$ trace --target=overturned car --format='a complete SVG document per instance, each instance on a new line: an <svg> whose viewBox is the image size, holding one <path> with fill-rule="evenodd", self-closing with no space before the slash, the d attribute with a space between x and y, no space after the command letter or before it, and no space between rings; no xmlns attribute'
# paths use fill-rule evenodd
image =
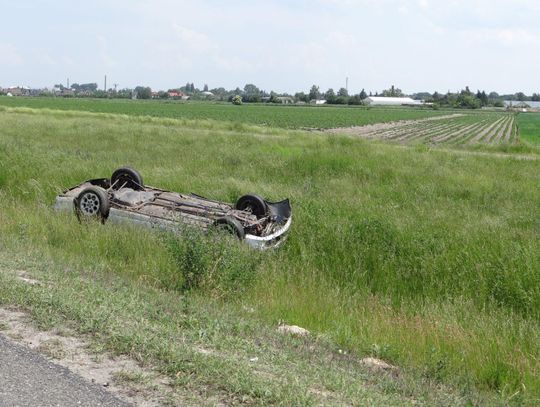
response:
<svg viewBox="0 0 540 407"><path fill-rule="evenodd" d="M144 185L141 175L134 168L122 167L113 172L111 178L91 179L71 188L56 197L55 208L74 212L79 219L88 218L98 219L102 222L125 222L158 229L178 230L191 226L205 230L214 228L224 230L255 248L264 249L278 246L283 243L291 226L292 216L290 204L288 199L278 202L270 202L253 193L240 197L234 205L209 199L193 194L182 194Z"/></svg>

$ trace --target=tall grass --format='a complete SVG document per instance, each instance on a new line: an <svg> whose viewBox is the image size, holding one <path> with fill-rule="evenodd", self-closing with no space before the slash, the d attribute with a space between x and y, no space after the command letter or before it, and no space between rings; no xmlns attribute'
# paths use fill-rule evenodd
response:
<svg viewBox="0 0 540 407"><path fill-rule="evenodd" d="M29 241L37 248L69 261L104 264L111 271L160 287L181 291L194 288L255 307L259 315L270 321L284 320L327 334L352 351L380 356L438 379L497 392L523 402L540 398L540 269L540 191L538 187L539 162L492 156L473 156L421 148L407 149L343 137L292 131L193 123L152 120L146 123L130 118L69 114L33 113L0 112L0 233L4 242ZM109 176L116 167L127 164L139 169L147 184L233 202L242 193L254 191L272 200L290 197L293 207L294 221L289 241L280 251L264 254L249 252L240 245L193 234L183 238L114 225L80 225L70 216L54 214L49 207L58 191L89 178Z"/></svg>

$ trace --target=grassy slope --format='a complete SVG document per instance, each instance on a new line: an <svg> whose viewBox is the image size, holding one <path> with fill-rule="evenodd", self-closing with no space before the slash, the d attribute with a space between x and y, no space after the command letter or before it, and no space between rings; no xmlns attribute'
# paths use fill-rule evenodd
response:
<svg viewBox="0 0 540 407"><path fill-rule="evenodd" d="M440 111L405 108L371 108L323 106L324 107L300 106L281 106L251 105L235 106L223 103L186 103L166 101L144 101L96 99L33 98L0 97L0 105L16 107L46 108L64 110L74 110L135 115L146 115L156 117L167 117L183 119L211 119L290 128L326 128L359 125L408 119L417 119L446 113Z"/></svg>
<svg viewBox="0 0 540 407"><path fill-rule="evenodd" d="M520 135L522 139L526 141L536 145L540 145L540 113L519 113L518 116L518 123Z"/></svg>
<svg viewBox="0 0 540 407"><path fill-rule="evenodd" d="M120 279L101 265L81 266L75 262L53 260L43 253L23 244L9 247L9 252L0 252L0 305L15 305L27 310L41 329L46 330L68 325L90 340L94 351L105 350L114 354L128 355L144 366L152 368L170 377L176 396L171 398L171 404L180 406L249 405L378 405L383 406L446 405L497 401L455 391L424 378L417 378L402 369L398 376L371 372L353 356L345 354L324 337L308 338L283 337L259 321L243 308L193 293L182 295L174 291L157 290L129 279ZM15 270L23 270L39 280L40 285L28 285L17 279Z"/></svg>
<svg viewBox="0 0 540 407"><path fill-rule="evenodd" d="M145 285L183 290L186 278L196 282L202 292L235 303L234 297L254 308L256 314L273 323L280 319L325 333L342 346L360 355L372 354L414 370L421 375L469 389L475 387L515 401L531 401L540 396L540 324L540 276L537 269L540 264L538 162L486 156L470 156L420 148L406 149L347 138L206 122L195 122L29 111L25 113L1 113L0 146L0 234L6 247L24 244L65 264L75 264L129 277ZM291 197L296 221L288 244L278 253L254 255L241 247L214 242L207 245L204 237L173 240L154 233L137 233L110 225L82 227L70 218L52 214L48 207L59 189L90 177L107 176L114 168L127 163L140 169L147 183L181 191L191 191L231 202L243 192L256 191L272 199Z"/></svg>

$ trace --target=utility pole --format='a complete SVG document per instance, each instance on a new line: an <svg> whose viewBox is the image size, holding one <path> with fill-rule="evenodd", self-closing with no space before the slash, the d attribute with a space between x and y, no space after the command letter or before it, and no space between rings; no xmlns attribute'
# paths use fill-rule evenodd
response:
<svg viewBox="0 0 540 407"><path fill-rule="evenodd" d="M107 75L105 75L104 80L104 90L106 93L107 79Z"/></svg>

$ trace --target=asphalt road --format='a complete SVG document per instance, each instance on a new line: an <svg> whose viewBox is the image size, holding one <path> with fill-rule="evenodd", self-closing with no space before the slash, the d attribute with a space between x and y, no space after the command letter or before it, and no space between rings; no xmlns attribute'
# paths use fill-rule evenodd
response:
<svg viewBox="0 0 540 407"><path fill-rule="evenodd" d="M118 399L106 391L103 387L93 383L89 383L79 376L65 368L50 362L42 355L28 348L15 344L0 334L0 407L75 407L80 406L105 407L127 407L131 405Z"/></svg>

